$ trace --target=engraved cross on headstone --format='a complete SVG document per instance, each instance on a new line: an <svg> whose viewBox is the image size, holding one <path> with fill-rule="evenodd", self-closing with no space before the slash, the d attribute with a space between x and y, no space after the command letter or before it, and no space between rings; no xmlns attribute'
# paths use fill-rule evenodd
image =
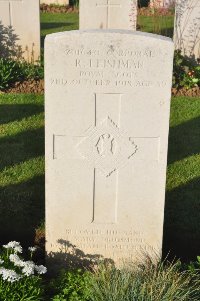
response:
<svg viewBox="0 0 200 301"><path fill-rule="evenodd" d="M100 8L104 7L107 8L106 24L106 29L109 29L110 27L110 13L111 9L115 8L119 8L119 9L121 8L121 4L119 3L112 2L117 0L106 0L106 2L104 3L98 3L97 2L96 7Z"/></svg>
<svg viewBox="0 0 200 301"><path fill-rule="evenodd" d="M7 2L8 3L8 7L9 21L9 25L12 26L13 26L12 21L12 2L21 2L24 0L0 0L0 2Z"/></svg>
<svg viewBox="0 0 200 301"><path fill-rule="evenodd" d="M117 222L118 214L118 182L120 169L130 164L135 155L140 155L144 153L143 146L148 147L150 155L150 157L152 152L157 161L159 157L158 153L159 141L159 137L130 137L120 126L122 98L123 94L104 93L106 94L95 94L94 111L94 126L80 137L78 137L80 141L75 147L77 154L83 158L83 161L87 163L94 170L93 181L93 205L91 221L93 223L113 224ZM66 139L66 135L54 135L53 148L53 159L60 159L60 149L64 152L64 147L60 148L56 146L57 143L63 143L63 139ZM107 104L109 101L109 111Z"/></svg>

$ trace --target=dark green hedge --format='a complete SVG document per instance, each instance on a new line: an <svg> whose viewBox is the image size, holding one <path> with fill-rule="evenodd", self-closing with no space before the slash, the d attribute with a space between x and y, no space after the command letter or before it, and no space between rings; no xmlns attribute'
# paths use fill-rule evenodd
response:
<svg viewBox="0 0 200 301"><path fill-rule="evenodd" d="M141 7L147 7L150 1L151 0L138 0L138 6Z"/></svg>

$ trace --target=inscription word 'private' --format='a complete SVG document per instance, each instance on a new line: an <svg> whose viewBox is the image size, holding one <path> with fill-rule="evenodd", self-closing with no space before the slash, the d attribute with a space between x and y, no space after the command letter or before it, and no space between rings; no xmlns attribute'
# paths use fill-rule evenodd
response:
<svg viewBox="0 0 200 301"><path fill-rule="evenodd" d="M27 61L32 62L38 61L40 54L40 17L39 0L0 0L0 22L3 26L8 27L6 26L11 26L15 35L16 35L16 39L12 43L20 47L22 51L22 55Z"/></svg>
<svg viewBox="0 0 200 301"><path fill-rule="evenodd" d="M80 29L129 29L136 30L137 16L137 0L80 0Z"/></svg>
<svg viewBox="0 0 200 301"><path fill-rule="evenodd" d="M110 31L80 31L49 35L46 41L46 176L47 253L59 252L60 242L75 246L85 254L98 254L103 257L112 259L119 264L125 260L135 259L142 252L152 253L156 251L161 251L162 241L167 153L173 53L173 44L170 39L141 33L114 30Z"/></svg>

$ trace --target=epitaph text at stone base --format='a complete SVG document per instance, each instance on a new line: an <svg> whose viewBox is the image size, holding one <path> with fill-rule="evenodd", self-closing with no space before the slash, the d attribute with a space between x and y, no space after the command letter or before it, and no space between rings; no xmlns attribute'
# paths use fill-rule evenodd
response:
<svg viewBox="0 0 200 301"><path fill-rule="evenodd" d="M46 79L46 223L47 254L58 254L64 243L66 252L73 246L84 254L97 255L114 260L118 265L125 260L133 260L143 252L150 254L161 252L162 244L166 171L172 73L173 57L173 43L169 38L137 32L108 30L110 31L73 31L47 36L45 45Z"/></svg>

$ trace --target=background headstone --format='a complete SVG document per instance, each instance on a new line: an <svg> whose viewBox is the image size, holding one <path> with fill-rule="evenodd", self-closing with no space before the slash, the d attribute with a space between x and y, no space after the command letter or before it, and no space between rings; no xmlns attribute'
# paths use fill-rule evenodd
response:
<svg viewBox="0 0 200 301"><path fill-rule="evenodd" d="M175 48L181 50L183 55L196 59L200 59L200 0L177 0L176 5L176 12L175 27L174 36Z"/></svg>
<svg viewBox="0 0 200 301"><path fill-rule="evenodd" d="M41 5L42 4L46 4L51 5L49 4L64 5L69 5L69 0L40 0Z"/></svg>
<svg viewBox="0 0 200 301"><path fill-rule="evenodd" d="M80 29L131 29L136 30L137 16L137 0L80 0L80 7L79 11L80 19Z"/></svg>
<svg viewBox="0 0 200 301"><path fill-rule="evenodd" d="M72 252L70 259L76 261L101 256L114 260L118 263L126 259L135 259L137 254L143 252L152 253L161 251L162 245L165 188L168 138L173 59L173 44L171 39L155 35L137 32L112 30L106 31L91 30L82 32L76 31L48 35L45 43L46 105L46 236L47 242L46 249L48 254L54 254L54 258L62 258L60 249L67 253Z"/></svg>
<svg viewBox="0 0 200 301"><path fill-rule="evenodd" d="M14 32L18 37L17 44L22 47L24 53L23 55L26 60L30 61L37 61L40 56L40 17L39 0L0 0L0 21L3 26L12 26Z"/></svg>

